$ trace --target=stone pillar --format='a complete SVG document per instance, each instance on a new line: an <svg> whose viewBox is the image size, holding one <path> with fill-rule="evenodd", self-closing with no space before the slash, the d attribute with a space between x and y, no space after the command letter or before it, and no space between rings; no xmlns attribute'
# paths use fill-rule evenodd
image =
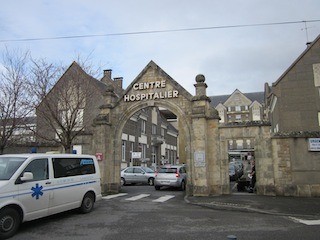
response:
<svg viewBox="0 0 320 240"><path fill-rule="evenodd" d="M219 172L218 169L213 169L218 163L217 139L218 131L218 125L219 117L217 111L210 106L210 98L206 96L206 90L207 86L205 82L205 77L202 75L197 75L195 87L196 89L196 94L193 98L192 112L192 116L193 139L192 143L193 155L193 160L191 166L193 174L192 183L192 194L195 196L207 196L212 194L212 190L215 193L221 194L221 188L217 187L221 185L220 177L214 178L215 174L211 172L215 170Z"/></svg>
<svg viewBox="0 0 320 240"><path fill-rule="evenodd" d="M114 93L114 89L110 85L105 94L105 102L106 104L100 107L100 113L95 119L93 124L94 128L93 144L93 151L96 152L102 153L102 159L99 163L101 175L101 187L103 193L116 193L120 191L120 179L119 172L117 175L117 168L114 156L115 140L112 134L113 130L112 115L112 110L117 99L117 97Z"/></svg>

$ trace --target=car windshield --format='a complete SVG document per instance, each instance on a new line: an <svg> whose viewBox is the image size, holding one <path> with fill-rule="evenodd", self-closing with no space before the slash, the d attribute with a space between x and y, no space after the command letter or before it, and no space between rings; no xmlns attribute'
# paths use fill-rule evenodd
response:
<svg viewBox="0 0 320 240"><path fill-rule="evenodd" d="M153 172L155 171L150 168L146 167L142 167L143 170L147 173L155 173Z"/></svg>
<svg viewBox="0 0 320 240"><path fill-rule="evenodd" d="M177 169L175 168L160 168L159 171L159 173L176 173L177 171Z"/></svg>
<svg viewBox="0 0 320 240"><path fill-rule="evenodd" d="M21 165L26 159L27 158L17 157L0 157L0 180L9 180L15 172Z"/></svg>

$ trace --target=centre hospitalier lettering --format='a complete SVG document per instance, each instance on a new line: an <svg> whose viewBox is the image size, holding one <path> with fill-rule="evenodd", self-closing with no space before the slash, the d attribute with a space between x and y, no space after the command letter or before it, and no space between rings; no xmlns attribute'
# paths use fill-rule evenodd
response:
<svg viewBox="0 0 320 240"><path fill-rule="evenodd" d="M124 102L148 100L164 99L177 98L179 93L177 90L159 91L160 90L165 88L166 86L166 82L167 81L163 80L161 81L149 82L135 83L132 88L135 91L140 91L138 92L139 93L133 94L124 95ZM150 89L159 89L158 91L152 92L143 92L148 90Z"/></svg>

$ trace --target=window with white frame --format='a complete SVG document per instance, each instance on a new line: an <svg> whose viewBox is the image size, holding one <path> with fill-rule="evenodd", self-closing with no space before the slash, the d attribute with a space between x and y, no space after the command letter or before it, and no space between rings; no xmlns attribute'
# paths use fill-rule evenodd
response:
<svg viewBox="0 0 320 240"><path fill-rule="evenodd" d="M253 121L257 121L261 120L260 111L260 107L258 106L253 106L252 111L252 119Z"/></svg>
<svg viewBox="0 0 320 240"><path fill-rule="evenodd" d="M249 139L246 140L247 148L251 148L251 140Z"/></svg>
<svg viewBox="0 0 320 240"><path fill-rule="evenodd" d="M164 137L165 135L165 129L163 128L161 128L161 136Z"/></svg>
<svg viewBox="0 0 320 240"><path fill-rule="evenodd" d="M228 141L229 145L229 149L233 149L233 140L230 140Z"/></svg>
<svg viewBox="0 0 320 240"><path fill-rule="evenodd" d="M225 122L224 115L224 110L219 110L219 112L220 122L224 123Z"/></svg>
<svg viewBox="0 0 320 240"><path fill-rule="evenodd" d="M157 157L156 151L156 147L154 146L152 146L152 163L156 163L156 155Z"/></svg>
<svg viewBox="0 0 320 240"><path fill-rule="evenodd" d="M243 149L243 140L236 140L237 149Z"/></svg>
<svg viewBox="0 0 320 240"><path fill-rule="evenodd" d="M157 125L156 124L152 124L152 134L155 135L157 134Z"/></svg>
<svg viewBox="0 0 320 240"><path fill-rule="evenodd" d="M145 158L146 158L147 146L146 144L142 144L142 156L140 157Z"/></svg>
<svg viewBox="0 0 320 240"><path fill-rule="evenodd" d="M122 143L122 161L125 161L126 159L126 141L123 140Z"/></svg>
<svg viewBox="0 0 320 240"><path fill-rule="evenodd" d="M146 134L146 121L145 120L141 120L141 133Z"/></svg>
<svg viewBox="0 0 320 240"><path fill-rule="evenodd" d="M240 112L241 110L241 106L235 106L235 111Z"/></svg>

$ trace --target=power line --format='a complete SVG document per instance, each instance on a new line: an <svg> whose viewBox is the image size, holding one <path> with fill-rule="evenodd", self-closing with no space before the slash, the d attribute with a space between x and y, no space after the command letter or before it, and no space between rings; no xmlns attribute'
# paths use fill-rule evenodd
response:
<svg viewBox="0 0 320 240"><path fill-rule="evenodd" d="M55 40L68 39L85 38L104 37L115 36L136 35L149 34L164 33L177 32L194 31L209 30L220 29L237 28L254 27L265 26L280 25L299 24L303 23L304 24L314 22L320 22L320 20L306 20L304 21L294 21L284 22L262 23L253 24L231 25L218 26L204 27L189 28L173 29L161 30L139 31L133 32L113 33L99 34L77 35L69 36L47 37L32 38L12 39L4 39L0 40L0 42L17 42L34 41Z"/></svg>

